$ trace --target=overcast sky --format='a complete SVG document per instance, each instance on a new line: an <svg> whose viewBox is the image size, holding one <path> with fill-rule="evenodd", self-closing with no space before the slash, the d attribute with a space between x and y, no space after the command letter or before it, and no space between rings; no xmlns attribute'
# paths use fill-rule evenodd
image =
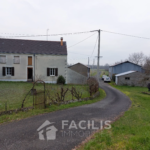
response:
<svg viewBox="0 0 150 150"><path fill-rule="evenodd" d="M47 28L49 34L68 33L87 31L95 30L99 29L104 30L134 35L150 38L150 0L83 0L17 0L0 0L0 36L6 36L22 34L28 35L46 34ZM112 64L117 61L121 60L125 60L131 53L135 52L139 52L143 51L146 55L150 55L150 40L136 38L123 36L109 33L101 31L101 56L103 56L100 61L101 64ZM63 35L64 41L66 41L68 47L73 45L85 39L90 36L91 37L77 45L72 47L68 48L68 63L75 63L79 62L87 64L88 60L88 57L90 57L90 64L93 64L93 60L95 57L95 63L96 65L97 46L94 48L97 38L97 33L90 33L70 35ZM48 37L29 37L25 39L42 40L47 40ZM49 36L48 40L59 41L61 36ZM93 49L94 51L92 56Z"/></svg>

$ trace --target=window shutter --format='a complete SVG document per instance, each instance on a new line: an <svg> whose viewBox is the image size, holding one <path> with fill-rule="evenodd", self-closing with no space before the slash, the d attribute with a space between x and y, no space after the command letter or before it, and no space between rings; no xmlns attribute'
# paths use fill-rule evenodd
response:
<svg viewBox="0 0 150 150"><path fill-rule="evenodd" d="M55 68L55 76L58 76L58 68Z"/></svg>
<svg viewBox="0 0 150 150"><path fill-rule="evenodd" d="M2 67L2 75L5 76L6 75L5 71L5 67Z"/></svg>
<svg viewBox="0 0 150 150"><path fill-rule="evenodd" d="M12 74L10 75L14 76L15 72L14 73L15 70L13 66L12 68Z"/></svg>
<svg viewBox="0 0 150 150"><path fill-rule="evenodd" d="M47 76L50 76L50 70L51 69L47 68Z"/></svg>

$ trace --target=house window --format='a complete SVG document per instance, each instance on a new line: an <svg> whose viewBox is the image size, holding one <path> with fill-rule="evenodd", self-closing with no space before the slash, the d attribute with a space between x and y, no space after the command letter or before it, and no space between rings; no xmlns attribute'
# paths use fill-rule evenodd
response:
<svg viewBox="0 0 150 150"><path fill-rule="evenodd" d="M12 68L10 67L6 67L6 75L12 75Z"/></svg>
<svg viewBox="0 0 150 150"><path fill-rule="evenodd" d="M130 80L130 77L125 77L125 80Z"/></svg>
<svg viewBox="0 0 150 150"><path fill-rule="evenodd" d="M28 66L32 66L32 56L28 56Z"/></svg>
<svg viewBox="0 0 150 150"><path fill-rule="evenodd" d="M14 56L14 64L20 64L20 57L18 56Z"/></svg>
<svg viewBox="0 0 150 150"><path fill-rule="evenodd" d="M50 76L55 76L55 69L57 68L50 68Z"/></svg>
<svg viewBox="0 0 150 150"><path fill-rule="evenodd" d="M6 56L2 55L0 55L0 63L1 63L5 64L6 62Z"/></svg>
<svg viewBox="0 0 150 150"><path fill-rule="evenodd" d="M15 69L13 68L15 67L2 67L2 75L4 76L8 76L6 75L10 76L14 76Z"/></svg>
<svg viewBox="0 0 150 150"><path fill-rule="evenodd" d="M47 68L47 76L58 76L58 68Z"/></svg>

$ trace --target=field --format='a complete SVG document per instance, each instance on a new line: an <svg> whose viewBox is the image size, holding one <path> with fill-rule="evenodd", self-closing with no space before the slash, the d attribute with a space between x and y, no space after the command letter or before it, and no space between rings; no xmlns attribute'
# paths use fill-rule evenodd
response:
<svg viewBox="0 0 150 150"><path fill-rule="evenodd" d="M111 84L112 86L118 89L124 93L131 99L132 103L132 105L130 109L118 120L112 124L112 128L109 130L104 130L101 132L95 134L93 138L87 143L79 149L90 150L149 150L150 148L150 95L143 94L140 92L147 92L148 90L147 88L139 87L119 86L117 86L112 83Z"/></svg>
<svg viewBox="0 0 150 150"><path fill-rule="evenodd" d="M6 105L7 106L7 110L15 109L20 108L23 100L28 93L27 99L26 97L24 108L25 107L29 107L33 106L33 96L31 95L29 91L30 91L33 85L33 83L23 82L0 82L0 112L5 110ZM59 92L59 94L62 86L63 85L46 84L45 87L47 92L48 89L51 97L55 97L55 94ZM82 98L88 97L90 96L88 90L88 86L84 85L75 85L74 87L79 91L82 93ZM44 91L44 86L41 84L37 84L34 88L38 91ZM70 91L68 91L65 97L65 100L70 100L72 99L72 95L71 95ZM66 89L71 89L73 85L64 85L63 88ZM51 102L51 101L48 96L46 91L47 102L47 103Z"/></svg>
<svg viewBox="0 0 150 150"><path fill-rule="evenodd" d="M108 75L109 75L108 71L104 70L105 69L100 69L100 76L101 78L103 74ZM96 76L97 74L97 69L91 69L90 75L92 76Z"/></svg>

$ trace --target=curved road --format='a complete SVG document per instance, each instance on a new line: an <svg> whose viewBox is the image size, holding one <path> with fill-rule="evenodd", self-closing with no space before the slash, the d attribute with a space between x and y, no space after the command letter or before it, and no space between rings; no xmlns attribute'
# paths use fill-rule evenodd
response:
<svg viewBox="0 0 150 150"><path fill-rule="evenodd" d="M101 86L105 91L107 95L106 98L101 101L91 104L59 111L54 112L36 116L18 121L0 125L0 149L3 150L50 150L48 149L55 150L70 150L79 144L89 136L93 131L98 129L108 120L112 121L123 112L127 110L132 102L124 94L117 90L107 84L101 82ZM43 130L40 137L45 139L45 140L39 140L39 134L36 130L47 120L53 124L46 126ZM50 140L46 140L46 131L47 127L50 127L51 130L47 132ZM63 130L62 126L62 120L64 120L65 125ZM56 139L52 141L52 138L55 138L55 132L56 134ZM40 132L42 131L42 129L39 131Z"/></svg>

